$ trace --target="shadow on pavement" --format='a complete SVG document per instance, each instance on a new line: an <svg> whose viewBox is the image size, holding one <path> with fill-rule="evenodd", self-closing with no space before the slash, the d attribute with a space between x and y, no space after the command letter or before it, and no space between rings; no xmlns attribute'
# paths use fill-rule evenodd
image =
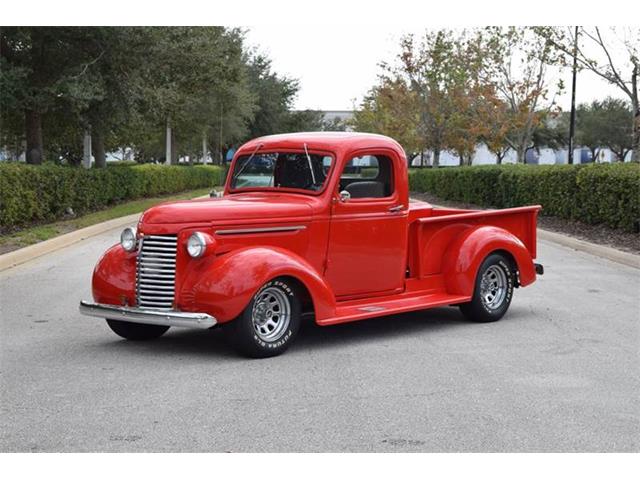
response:
<svg viewBox="0 0 640 480"><path fill-rule="evenodd" d="M350 323L324 327L319 327L310 320L305 324L292 349L302 349L307 348L322 349L391 340L397 337L411 336L427 332L464 326L470 324L466 322L457 308L436 308L427 310L374 318Z"/></svg>
<svg viewBox="0 0 640 480"><path fill-rule="evenodd" d="M317 326L312 319L305 319L300 332L289 352L298 352L311 349L315 351L330 350L347 346L392 340L397 337L410 336L443 329L466 327L473 327L471 323L465 321L457 308L437 308L421 311L376 318L345 324L323 327ZM224 333L221 328L203 331L172 328L163 337L151 341L137 342L121 340L112 332L113 338L96 346L103 352L111 351L133 355L160 355L173 354L238 359L242 359L233 349L224 338Z"/></svg>

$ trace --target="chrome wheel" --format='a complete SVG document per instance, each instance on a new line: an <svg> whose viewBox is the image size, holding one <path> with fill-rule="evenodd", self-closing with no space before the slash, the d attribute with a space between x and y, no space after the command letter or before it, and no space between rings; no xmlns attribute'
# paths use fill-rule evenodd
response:
<svg viewBox="0 0 640 480"><path fill-rule="evenodd" d="M268 287L259 293L255 300L252 312L252 321L254 330L257 336L263 341L270 342L277 340L286 332L290 322L291 314L291 305L286 293L279 288L275 287Z"/></svg>
<svg viewBox="0 0 640 480"><path fill-rule="evenodd" d="M483 304L489 309L494 310L499 308L504 301L507 295L507 275L503 268L498 265L491 265L484 273L481 280L480 289L480 297Z"/></svg>

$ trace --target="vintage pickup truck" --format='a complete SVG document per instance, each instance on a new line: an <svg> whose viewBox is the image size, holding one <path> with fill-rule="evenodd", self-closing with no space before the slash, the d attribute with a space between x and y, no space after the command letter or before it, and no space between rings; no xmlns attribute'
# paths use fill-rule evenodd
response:
<svg viewBox="0 0 640 480"><path fill-rule="evenodd" d="M221 197L158 204L143 213L136 228L124 229L120 243L107 250L95 267L92 284L94 302L80 302L81 313L105 319L115 333L130 340L156 339L173 326L210 328L221 324L237 350L253 358L279 355L294 341L303 318L313 318L318 325L324 326L434 307L457 305L468 320L486 323L500 319L509 308L514 288L531 284L544 269L536 263L536 221L540 206L480 211L439 208L409 199L407 160L400 144L385 136L354 133L303 133L262 137L246 143L236 152Z"/></svg>

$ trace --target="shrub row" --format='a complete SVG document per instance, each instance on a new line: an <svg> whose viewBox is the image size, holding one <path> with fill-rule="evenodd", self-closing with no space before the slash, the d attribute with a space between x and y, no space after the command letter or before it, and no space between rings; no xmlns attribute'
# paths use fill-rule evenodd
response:
<svg viewBox="0 0 640 480"><path fill-rule="evenodd" d="M640 218L640 164L611 164L565 165L501 165L411 170L410 175L410 186L413 191L427 192L446 200L465 202L493 208L503 208L541 203L543 207L542 214L583 221L592 224L602 223L614 228L632 231L637 229Z"/></svg>
<svg viewBox="0 0 640 480"><path fill-rule="evenodd" d="M98 209L126 200L154 196L220 185L224 178L222 168L213 166L199 166L187 167L152 165L140 165L123 168L84 169L50 164L36 166L14 163L0 164L0 231L4 232L36 222L54 221L64 216L70 206L77 215Z"/></svg>

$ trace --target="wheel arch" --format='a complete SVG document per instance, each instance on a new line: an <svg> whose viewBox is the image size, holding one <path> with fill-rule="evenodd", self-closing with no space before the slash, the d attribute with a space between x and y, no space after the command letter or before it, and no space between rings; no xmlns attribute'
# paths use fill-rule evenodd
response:
<svg viewBox="0 0 640 480"><path fill-rule="evenodd" d="M288 278L296 283L303 297L313 309L316 319L331 317L335 311L335 298L331 289L319 273L305 260L293 252L277 247L247 247L210 260L207 264L188 272L182 286L179 301L181 307L190 311L204 311L214 316L222 323L232 320L242 312L262 285L277 278Z"/></svg>
<svg viewBox="0 0 640 480"><path fill-rule="evenodd" d="M511 260L518 274L518 281L520 285L525 286L535 281L535 268L530 254L526 247L520 239L508 231L499 227L491 226L478 226L469 229L459 236L446 250L443 263L443 273L446 287L448 292L462 295L472 295L478 270L485 258L493 253L501 253Z"/></svg>

